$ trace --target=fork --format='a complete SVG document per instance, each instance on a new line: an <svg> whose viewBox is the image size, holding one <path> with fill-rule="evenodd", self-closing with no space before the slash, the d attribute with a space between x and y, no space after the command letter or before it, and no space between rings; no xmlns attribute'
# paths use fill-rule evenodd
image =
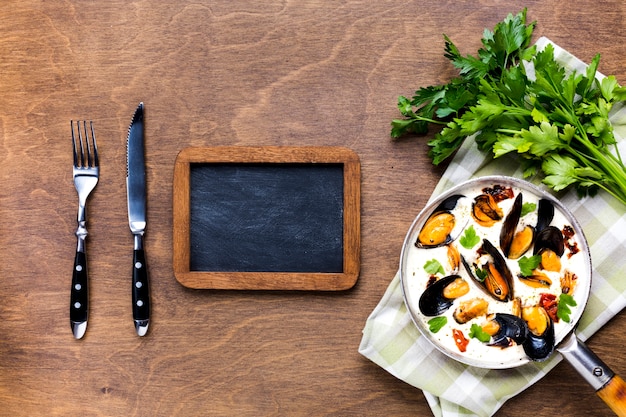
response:
<svg viewBox="0 0 626 417"><path fill-rule="evenodd" d="M70 301L70 322L73 334L77 340L84 336L87 325L89 296L85 240L88 233L86 227L86 202L90 194L97 185L99 176L99 161L93 122L89 120L89 130L86 121L77 121L75 126L74 121L70 121L73 150L73 181L78 194L79 203L77 220L78 227L75 233L78 239L77 248L74 264Z"/></svg>

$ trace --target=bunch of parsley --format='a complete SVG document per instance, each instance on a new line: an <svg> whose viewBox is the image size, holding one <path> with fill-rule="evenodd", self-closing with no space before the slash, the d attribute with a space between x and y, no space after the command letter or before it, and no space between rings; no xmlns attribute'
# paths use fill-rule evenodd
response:
<svg viewBox="0 0 626 417"><path fill-rule="evenodd" d="M451 156L467 137L473 137L480 150L490 152L495 158L515 152L522 158L525 178L541 172L545 184L558 191L574 185L581 195L594 194L599 189L604 189L626 205L626 169L619 153L608 114L615 104L626 101L626 88L619 85L614 76L596 78L600 55L596 55L584 73L569 73L554 59L554 48L550 44L540 51L529 43L537 22L526 23L526 9L515 15L510 14L491 31L485 29L477 56L462 56L452 41L445 35L445 55L459 71L459 75L446 84L420 88L410 100L403 96L399 96L398 107L404 118L392 121L391 135L395 138L411 133L426 134L430 124L443 125L442 129L428 142L430 158L436 166Z"/></svg>

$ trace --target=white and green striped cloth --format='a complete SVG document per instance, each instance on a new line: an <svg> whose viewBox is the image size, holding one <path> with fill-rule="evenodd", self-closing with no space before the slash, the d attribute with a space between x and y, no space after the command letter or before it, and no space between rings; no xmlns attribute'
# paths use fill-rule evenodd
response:
<svg viewBox="0 0 626 417"><path fill-rule="evenodd" d="M466 366L448 358L435 349L413 324L405 307L397 272L380 302L367 320L364 330L359 352L396 377L422 390L435 416L442 417L467 416L492 416L507 400L539 380L563 358L557 353L544 363L533 363L509 370L487 370ZM572 212L582 226L591 250L593 271L591 295L577 332L581 340L586 340L626 306L626 258L625 254L626 228L626 207L605 193L581 199L572 190L558 197ZM471 178L488 175L506 175L522 178L521 172L515 159L505 157L494 160L477 149L474 141L468 140L460 148L433 193L433 198L451 187ZM610 117L622 146L626 144L621 138L626 137L626 108L615 107ZM584 71L585 64L555 44L555 58L570 70ZM542 37L537 43L540 49L550 40ZM601 359L611 366L611 357ZM594 395L590 386L589 395Z"/></svg>

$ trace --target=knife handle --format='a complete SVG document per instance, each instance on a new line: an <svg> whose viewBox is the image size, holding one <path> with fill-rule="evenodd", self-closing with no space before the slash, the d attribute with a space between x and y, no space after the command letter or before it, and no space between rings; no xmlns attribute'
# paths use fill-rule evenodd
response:
<svg viewBox="0 0 626 417"><path fill-rule="evenodd" d="M88 294L88 281L86 255L84 251L77 251L75 257L71 288L70 303L70 321L72 326L81 324L87 322L88 314L88 303L89 299ZM79 338L83 336L81 335L76 337Z"/></svg>
<svg viewBox="0 0 626 417"><path fill-rule="evenodd" d="M150 318L150 293L145 254L141 241L137 245L137 237L133 257L132 292L133 316L138 333L140 326L147 328L147 324Z"/></svg>

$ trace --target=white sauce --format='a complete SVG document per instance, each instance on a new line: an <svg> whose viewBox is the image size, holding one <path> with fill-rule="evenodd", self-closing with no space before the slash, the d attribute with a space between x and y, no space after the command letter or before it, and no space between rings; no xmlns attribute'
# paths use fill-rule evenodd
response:
<svg viewBox="0 0 626 417"><path fill-rule="evenodd" d="M414 319L423 333L431 335L431 340L446 352L451 352L453 357L469 364L493 368L515 366L529 361L521 346L502 348L489 345L469 336L472 324L483 325L487 320L485 316L478 317L464 324L458 324L452 316L460 301L478 297L485 299L489 302L488 314L497 313L511 313L512 302L500 302L485 293L468 274L462 264L457 271L453 270L447 259L448 247L430 248L417 248L414 244L424 222L419 225L415 224L403 256L405 264L403 284L406 299ZM570 324L562 320L554 324L557 343L569 332L582 313L590 283L590 262L584 237L575 234L572 239L579 251L572 255L567 246L561 260L561 272L542 271L552 279L551 288L533 288L520 281L517 277L520 270L517 260L505 259L514 277L513 295L520 298L523 306L536 306L542 293L562 294L560 278L567 270L575 273L577 277L573 295L578 305L572 308ZM433 259L437 260L445 270L445 275L437 275L437 279L452 274L457 274L470 283L470 292L454 301L453 306L441 315L447 316L447 324L436 333L430 332L428 322L434 317L426 317L420 311L418 305L419 298L432 275L424 270L424 264ZM477 257L476 251L481 247L483 239L487 239L500 251L499 238L502 220L491 227L480 226L472 217L470 213L474 197L483 194L483 189L498 184L509 187L506 182L482 183L473 188L460 190L465 197L460 199L452 212L456 219L455 229L451 236L463 235L463 231L472 224L480 240L472 249L465 249L457 239L452 243L471 266ZM566 226L577 229L556 204L554 218L550 224L562 230ZM523 195L523 203L533 203L537 205L540 197L529 191L512 186L514 197L521 191ZM460 352L452 335L453 329L461 330L468 341L466 352ZM519 219L518 231L526 225L536 226L537 220L537 209ZM505 217L509 213L515 197L498 203ZM532 257L532 246L524 256ZM424 221L433 212L425 213Z"/></svg>

